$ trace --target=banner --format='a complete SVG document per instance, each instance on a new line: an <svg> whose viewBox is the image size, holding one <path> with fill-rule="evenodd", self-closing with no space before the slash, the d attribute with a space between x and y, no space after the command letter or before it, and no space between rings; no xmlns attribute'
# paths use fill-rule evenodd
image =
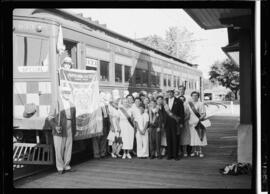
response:
<svg viewBox="0 0 270 194"><path fill-rule="evenodd" d="M66 69L60 68L59 71L60 83L60 87L66 87L70 88L71 92L70 98L76 108L76 119L77 131L75 136L75 140L90 138L91 137L101 135L103 126L102 117L102 111L100 107L99 96L99 88L98 79L96 71L83 70L71 69Z"/></svg>

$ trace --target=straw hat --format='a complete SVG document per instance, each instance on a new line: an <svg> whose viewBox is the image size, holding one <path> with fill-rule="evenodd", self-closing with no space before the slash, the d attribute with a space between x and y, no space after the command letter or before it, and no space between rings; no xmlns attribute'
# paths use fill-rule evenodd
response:
<svg viewBox="0 0 270 194"><path fill-rule="evenodd" d="M123 94L124 98L128 95L129 95L129 91L128 90L124 90Z"/></svg>
<svg viewBox="0 0 270 194"><path fill-rule="evenodd" d="M132 95L134 98L139 97L139 94L137 92L133 92Z"/></svg>
<svg viewBox="0 0 270 194"><path fill-rule="evenodd" d="M71 58L69 57L65 57L62 64L66 63L73 64L71 65L75 64L73 63Z"/></svg>

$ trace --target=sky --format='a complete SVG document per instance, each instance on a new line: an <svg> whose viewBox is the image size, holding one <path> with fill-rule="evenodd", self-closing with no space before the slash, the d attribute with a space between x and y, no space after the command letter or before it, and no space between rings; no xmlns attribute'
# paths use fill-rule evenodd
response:
<svg viewBox="0 0 270 194"><path fill-rule="evenodd" d="M193 52L196 58L188 62L199 65L199 70L203 71L203 77L208 78L208 73L212 64L216 61L220 61L226 59L227 55L220 49L228 44L227 29L204 30L182 9L66 9L75 13L82 13L84 17L90 17L94 20L98 20L100 24L106 24L108 29L133 39L145 37L151 35L158 35L165 39L166 30L170 27L175 26L181 28L185 27L189 31L194 33L193 40L196 40L196 46Z"/></svg>

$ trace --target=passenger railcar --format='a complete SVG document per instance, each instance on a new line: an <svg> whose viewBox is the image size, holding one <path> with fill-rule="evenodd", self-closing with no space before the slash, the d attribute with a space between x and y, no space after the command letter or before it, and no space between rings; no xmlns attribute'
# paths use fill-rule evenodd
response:
<svg viewBox="0 0 270 194"><path fill-rule="evenodd" d="M57 89L58 85L57 70L59 68L64 57L68 54L72 59L74 63L73 68L80 69L95 69L99 76L100 90L106 92L118 88L121 94L124 90L128 90L130 93L143 90L151 92L156 91L164 91L175 88L182 84L186 86L188 94L194 90L202 92L202 74L194 65L163 53L117 33L110 30L96 23L91 20L60 9L15 9L13 12L13 58L14 108L14 124L16 131L21 130L27 131L31 130L36 132L37 136L37 142L40 143L40 136L44 136L46 144L51 144L49 127L46 124L46 118L49 112L52 102L57 100ZM66 47L66 54L61 56L58 55L56 46L60 24L62 28L64 43ZM37 107L37 112L33 118L23 118L24 106L28 103L35 103Z"/></svg>

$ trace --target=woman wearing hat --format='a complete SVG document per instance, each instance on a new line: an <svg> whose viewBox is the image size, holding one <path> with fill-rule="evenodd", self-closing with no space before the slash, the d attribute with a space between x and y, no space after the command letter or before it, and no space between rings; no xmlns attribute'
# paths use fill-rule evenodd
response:
<svg viewBox="0 0 270 194"><path fill-rule="evenodd" d="M76 130L76 110L74 104L70 100L71 89L67 87L62 87L60 97L58 101L53 105L48 118L51 125L55 151L56 165L59 174L63 174L65 170L66 171L71 171L70 163L71 159L72 152L73 138L75 134Z"/></svg>
<svg viewBox="0 0 270 194"><path fill-rule="evenodd" d="M114 142L116 136L118 139L118 135L121 131L119 124L119 118L120 120L119 113L119 108L118 106L120 98L119 91L117 90L113 90L112 93L112 102L111 99L108 105L108 110L110 121L110 130L107 138L108 142L108 145L112 147L112 152L111 154L112 158L122 157L119 153L120 150L114 150L113 147Z"/></svg>
<svg viewBox="0 0 270 194"><path fill-rule="evenodd" d="M103 158L105 158L107 153L107 139L109 127L108 126L109 119L108 117L108 113L105 101L106 94L104 92L100 92L100 107L102 111L103 128L102 133L104 133L100 136L94 137L92 139L94 155L94 158L98 159Z"/></svg>

